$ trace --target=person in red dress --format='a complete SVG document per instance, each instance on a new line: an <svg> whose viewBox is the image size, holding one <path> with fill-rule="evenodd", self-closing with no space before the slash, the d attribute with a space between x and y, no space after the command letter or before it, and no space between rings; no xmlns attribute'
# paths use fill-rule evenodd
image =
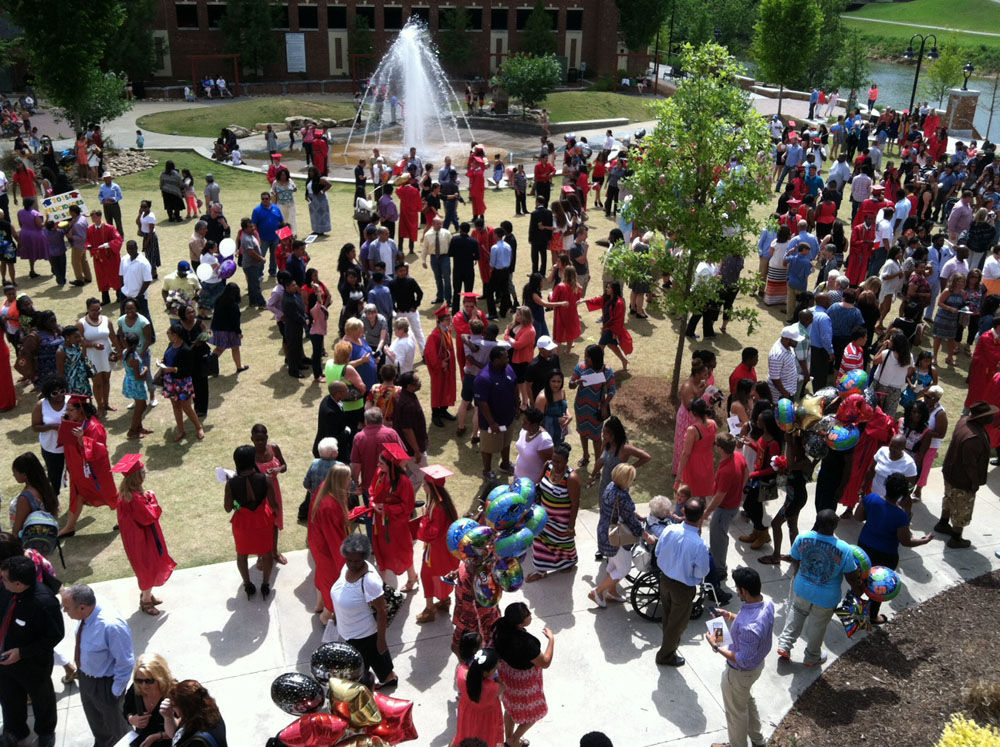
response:
<svg viewBox="0 0 1000 747"><path fill-rule="evenodd" d="M876 229L874 223L874 213L867 213L864 221L853 228L851 235L850 248L846 273L852 286L859 286L867 276L869 263L874 250L876 235Z"/></svg>
<svg viewBox="0 0 1000 747"><path fill-rule="evenodd" d="M491 274L491 268L489 262L491 250L492 246L496 243L496 235L492 227L486 226L484 218L479 217L474 219L474 229L471 235L479 244L479 251L478 266L483 288L485 290L489 282Z"/></svg>
<svg viewBox="0 0 1000 747"><path fill-rule="evenodd" d="M415 184L415 179L411 178L409 182L399 187L396 191L399 202L398 242L401 250L403 240L407 239L409 243L408 249L411 254L414 250L414 242L418 240L419 228L419 218L422 202L419 189Z"/></svg>
<svg viewBox="0 0 1000 747"><path fill-rule="evenodd" d="M6 411L15 407L17 403L17 393L14 384L10 360L10 351L6 341L2 335L0 335L0 412Z"/></svg>
<svg viewBox="0 0 1000 747"><path fill-rule="evenodd" d="M98 287L102 294L102 302L106 304L110 303L110 290L119 290L121 286L121 278L119 274L121 259L120 253L122 244L122 238L113 226L103 221L103 214L96 210L91 212L91 218L92 224L87 228L86 245L93 258L96 278Z"/></svg>
<svg viewBox="0 0 1000 747"><path fill-rule="evenodd" d="M63 447L69 479L70 498L69 519L59 534L64 537L72 536L84 504L95 507L106 506L116 510L118 503L118 495L112 475L107 446L107 432L96 416L97 412L88 395L72 394L68 399L64 420L60 425L57 444Z"/></svg>
<svg viewBox="0 0 1000 747"><path fill-rule="evenodd" d="M548 300L553 303L564 302L565 304L554 309L554 319L552 340L561 346L566 345L565 354L570 356L574 342L581 336L581 325L577 305L583 293L582 286L578 283L575 268L568 266L563 273L562 281L553 288Z"/></svg>
<svg viewBox="0 0 1000 747"><path fill-rule="evenodd" d="M160 523L162 511L153 492L142 488L146 471L140 454L127 454L112 468L112 472L122 474L117 511L119 528L126 555L135 573L140 590L140 608L142 612L154 616L161 613L157 606L163 603L152 594L153 587L163 586L170 577L177 563L169 556Z"/></svg>
<svg viewBox="0 0 1000 747"><path fill-rule="evenodd" d="M964 406L968 409L974 403L980 401L991 401L988 397L992 385L993 377L1000 365L1000 314L994 317L992 328L980 336L975 346L969 372L969 387Z"/></svg>
<svg viewBox="0 0 1000 747"><path fill-rule="evenodd" d="M456 381L456 355L452 317L446 301L434 312L437 322L435 328L428 334L424 350L424 360L430 377L432 414L438 422L442 418L453 419L446 410L455 404L457 388Z"/></svg>
<svg viewBox="0 0 1000 747"><path fill-rule="evenodd" d="M474 218L485 216L486 207L484 199L485 193L485 172L487 165L485 157L485 151L482 146L477 145L469 159L466 173L469 183L469 193Z"/></svg>
<svg viewBox="0 0 1000 747"><path fill-rule="evenodd" d="M314 130L313 151L313 162L321 176L328 176L328 155L329 145L326 139L324 130L318 129Z"/></svg>
<svg viewBox="0 0 1000 747"><path fill-rule="evenodd" d="M452 319L453 332L456 342L456 352L459 371L464 371L466 360L464 347L461 343L461 335L471 334L469 323L474 318L479 318L485 327L488 323L486 316L477 306L479 295L473 292L465 292L461 294L463 308L455 314Z"/></svg>
<svg viewBox="0 0 1000 747"><path fill-rule="evenodd" d="M589 311L602 310L602 324L601 333L598 344L603 348L609 346L622 363L622 370L628 370L628 361L626 356L631 354L633 350L633 341L625 327L626 309L619 281L609 281L605 286L605 292L603 296L598 296L584 301Z"/></svg>
<svg viewBox="0 0 1000 747"><path fill-rule="evenodd" d="M504 744L504 725L500 697L505 687L494 677L500 660L496 651L490 648L477 650L465 663L459 665L456 675L456 684L459 694L456 733L450 747L459 747L467 739L474 739L488 745Z"/></svg>
<svg viewBox="0 0 1000 747"><path fill-rule="evenodd" d="M232 512L231 524L237 555L237 565L248 600L256 594L257 588L250 580L248 564L248 555L259 555L259 564L262 574L261 596L265 600L270 592L270 578L274 563L274 514L277 509L273 480L257 470L255 459L255 447L250 445L238 446L233 455L236 474L225 482L224 507L227 513Z"/></svg>
<svg viewBox="0 0 1000 747"><path fill-rule="evenodd" d="M330 592L332 587L341 574L344 562L340 547L347 534L347 522L351 474L350 467L336 463L329 471L325 480L313 495L308 517L307 530L308 546L316 566L314 583L322 599L323 609L332 614L334 610Z"/></svg>
<svg viewBox="0 0 1000 747"><path fill-rule="evenodd" d="M283 529L283 507L282 496L277 475L287 471L287 465L277 444L268 441L268 434L266 426L258 423L251 427L251 440L255 449L255 462L257 470L267 476L272 483L276 506L274 514L274 537L273 550L275 562L284 565L289 561L278 550L278 541L279 531Z"/></svg>
<svg viewBox="0 0 1000 747"><path fill-rule="evenodd" d="M407 582L401 591L411 593L417 589L417 577L413 562L413 543L409 526L409 520L415 507L414 489L403 465L410 457L401 445L394 443L385 443L379 459L379 463L369 489L371 505L374 512L373 523L373 549L378 568L385 582L393 586L398 575L406 572Z"/></svg>
<svg viewBox="0 0 1000 747"><path fill-rule="evenodd" d="M446 538L449 526L459 517L445 485L446 479L455 473L440 465L431 465L421 469L425 477L424 486L427 497L425 512L419 521L416 538L424 542L424 553L420 576L425 598L425 609L417 615L416 621L421 624L434 621L438 610L445 612L449 609L452 586L441 578L457 570L460 561L448 550Z"/></svg>

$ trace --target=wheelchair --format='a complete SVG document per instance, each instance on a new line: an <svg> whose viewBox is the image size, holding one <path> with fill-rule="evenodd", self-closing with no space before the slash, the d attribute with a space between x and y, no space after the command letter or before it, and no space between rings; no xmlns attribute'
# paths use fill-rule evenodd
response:
<svg viewBox="0 0 1000 747"><path fill-rule="evenodd" d="M630 603L634 611L643 619L654 622L660 622L662 618L660 607L659 574L653 554L639 542L632 549L633 566L626 579L631 585L628 593ZM690 616L692 620L700 618L704 613L707 599L714 603L716 607L720 606L714 585L705 580L698 585Z"/></svg>

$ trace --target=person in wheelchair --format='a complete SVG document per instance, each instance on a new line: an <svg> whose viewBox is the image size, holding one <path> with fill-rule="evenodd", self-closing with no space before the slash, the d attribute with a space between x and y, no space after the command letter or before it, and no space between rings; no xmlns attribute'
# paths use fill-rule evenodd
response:
<svg viewBox="0 0 1000 747"><path fill-rule="evenodd" d="M649 532L658 538L664 527L684 522L684 506L692 497L690 488L684 484L680 484L676 491L676 497L673 509L669 514L667 520L655 530L647 526ZM723 574L719 571L713 558L710 553L709 573L705 576L704 582L712 585L718 604L724 606L732 599L732 593L725 591L722 585L724 578ZM650 502L650 515L653 516L653 498ZM649 550L655 554L655 545ZM666 503L669 511L669 501L664 497Z"/></svg>

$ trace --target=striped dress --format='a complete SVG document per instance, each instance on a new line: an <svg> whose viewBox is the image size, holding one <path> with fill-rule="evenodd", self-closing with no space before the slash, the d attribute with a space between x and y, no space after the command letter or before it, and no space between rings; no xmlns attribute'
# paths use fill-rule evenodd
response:
<svg viewBox="0 0 1000 747"><path fill-rule="evenodd" d="M765 295L765 304L769 306L787 303L787 290L788 268L782 264L790 242L779 242L775 240L772 244L770 258L768 264Z"/></svg>
<svg viewBox="0 0 1000 747"><path fill-rule="evenodd" d="M577 393L574 403L574 412L577 430L581 437L596 440L600 439L603 422L600 416L600 404L602 396L610 400L616 394L616 388L613 370L605 365L603 372L607 381L604 385L594 386L584 385L581 381L582 377L595 372L583 363L578 363L573 370L571 381L578 384Z"/></svg>
<svg viewBox="0 0 1000 747"><path fill-rule="evenodd" d="M541 572L550 572L559 571L574 567L578 561L575 539L570 523L572 508L568 488L568 481L573 469L568 468L559 484L552 483L550 476L553 469L549 464L538 486L538 500L548 513L548 519L540 534L533 541L533 558L536 569Z"/></svg>

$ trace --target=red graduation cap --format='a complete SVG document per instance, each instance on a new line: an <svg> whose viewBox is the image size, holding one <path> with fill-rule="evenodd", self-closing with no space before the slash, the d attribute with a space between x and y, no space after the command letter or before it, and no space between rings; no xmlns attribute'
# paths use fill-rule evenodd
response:
<svg viewBox="0 0 1000 747"><path fill-rule="evenodd" d="M281 153L276 152L271 154L271 158L275 160L281 160L282 156Z"/></svg>
<svg viewBox="0 0 1000 747"><path fill-rule="evenodd" d="M89 395L77 393L69 394L68 402L74 404L78 404L89 403L91 400L91 396Z"/></svg>
<svg viewBox="0 0 1000 747"><path fill-rule="evenodd" d="M277 236L280 240L284 240L292 237L292 229L288 225L277 230L276 233Z"/></svg>
<svg viewBox="0 0 1000 747"><path fill-rule="evenodd" d="M454 472L441 465L428 465L430 466L420 468L425 476L426 480L432 484L439 486L443 486L447 478L453 476Z"/></svg>
<svg viewBox="0 0 1000 747"><path fill-rule="evenodd" d="M440 319L451 315L450 309L448 303L444 302L442 305L433 312L434 316Z"/></svg>
<svg viewBox="0 0 1000 747"><path fill-rule="evenodd" d="M411 458L400 444L392 442L383 443L383 455L389 460L397 464L402 464L403 462L411 460Z"/></svg>
<svg viewBox="0 0 1000 747"><path fill-rule="evenodd" d="M796 198L792 198L787 201L788 208L794 208L799 206L802 204L802 200Z"/></svg>
<svg viewBox="0 0 1000 747"><path fill-rule="evenodd" d="M464 299L478 300L480 296L478 293L472 292L463 292L460 296Z"/></svg>
<svg viewBox="0 0 1000 747"><path fill-rule="evenodd" d="M111 469L112 472L128 475L136 471L144 468L141 454L125 454Z"/></svg>

